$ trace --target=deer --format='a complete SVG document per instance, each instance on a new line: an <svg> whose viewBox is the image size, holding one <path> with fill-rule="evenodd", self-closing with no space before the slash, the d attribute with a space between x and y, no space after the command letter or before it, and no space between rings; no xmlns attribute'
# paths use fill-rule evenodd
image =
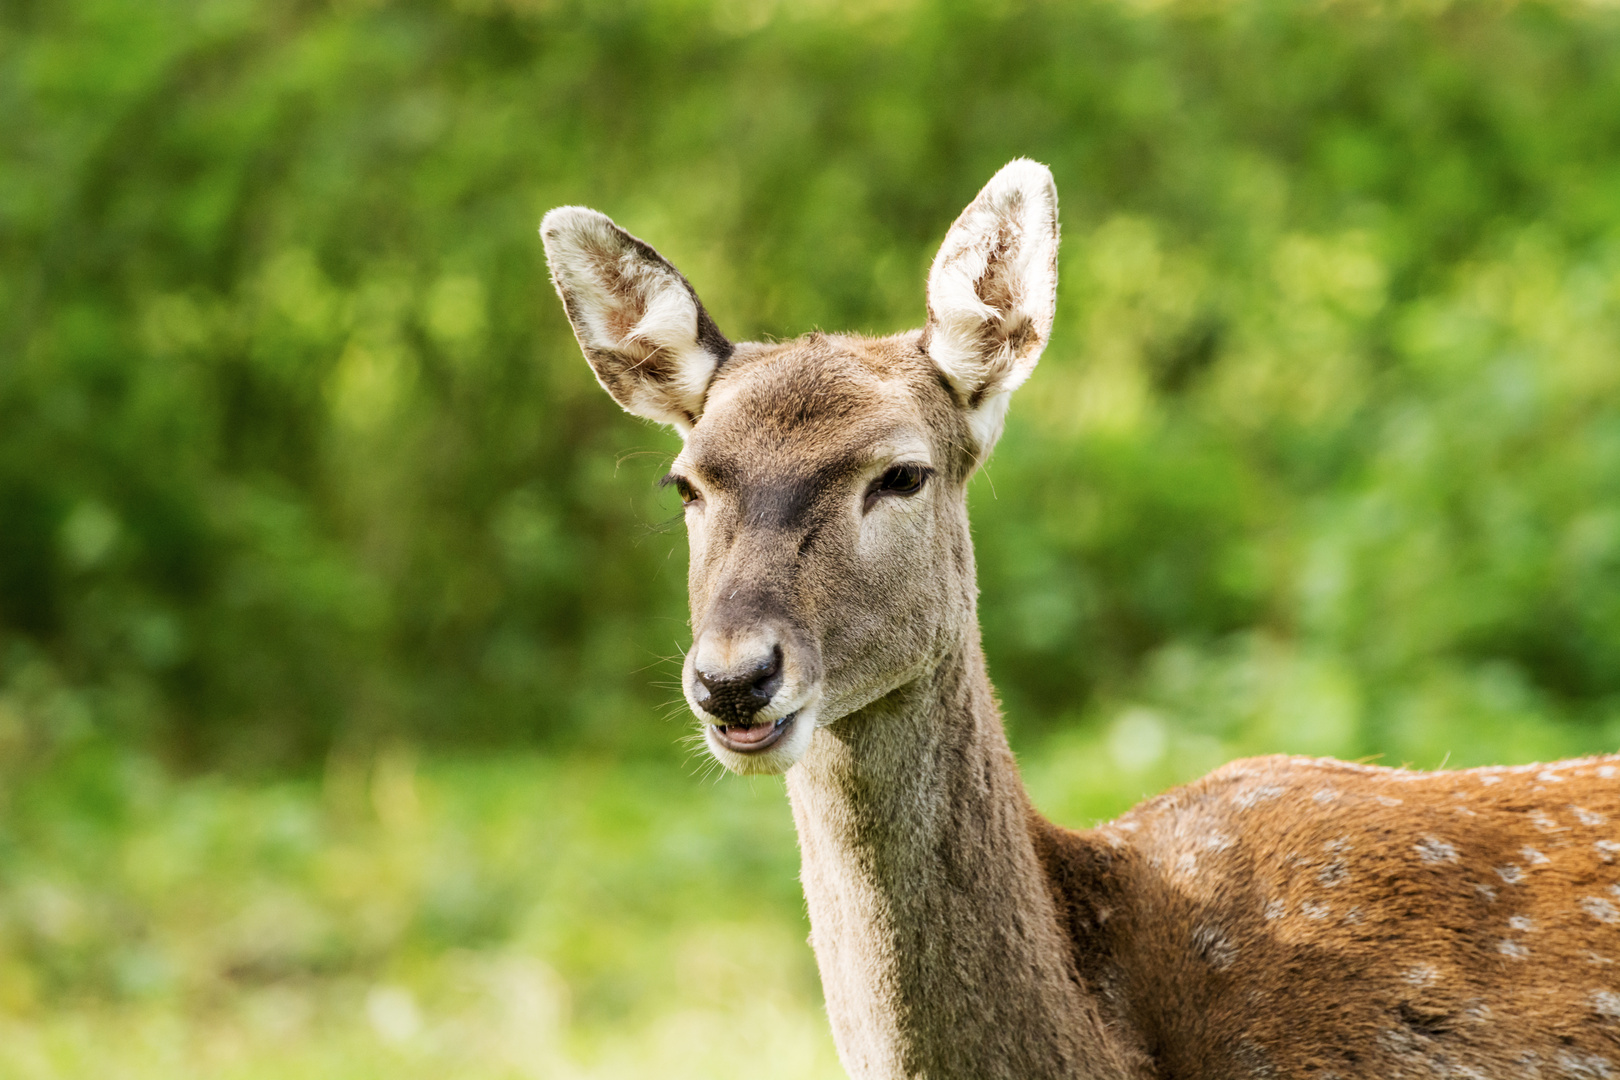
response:
<svg viewBox="0 0 1620 1080"><path fill-rule="evenodd" d="M1038 814L1022 785L982 653L966 488L1002 434L1011 394L1032 375L1054 325L1059 237L1055 181L1046 166L1021 158L1000 169L950 227L927 275L925 326L883 338L818 332L786 341L731 343L684 276L650 246L591 209L563 206L545 215L540 229L552 279L580 347L600 384L625 411L675 429L683 443L664 482L680 493L688 539L692 644L682 663L681 684L708 753L736 774L783 774L801 852L801 878L830 1026L842 1065L853 1078L1161 1080L1620 1077L1620 756L1432 772L1287 755L1235 761L1093 828L1071 831Z"/></svg>

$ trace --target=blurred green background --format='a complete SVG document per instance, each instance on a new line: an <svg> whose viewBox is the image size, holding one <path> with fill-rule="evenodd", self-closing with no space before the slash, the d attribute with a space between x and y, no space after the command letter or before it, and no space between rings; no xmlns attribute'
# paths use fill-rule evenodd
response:
<svg viewBox="0 0 1620 1080"><path fill-rule="evenodd" d="M684 549L674 496L654 489L676 440L619 412L591 379L549 287L535 225L550 206L585 202L652 242L686 272L733 339L837 328L884 333L920 324L926 265L952 218L1005 160L1027 154L1052 165L1065 221L1058 328L973 496L986 649L1036 801L1060 822L1082 826L1239 754L1290 750L1433 768L1608 751L1620 740L1620 12L1582 3L1239 0L925 3L920 0L459 0L5 0L0 3L0 1076L837 1077L797 892L792 831L777 781L708 780L685 754L674 658L685 645Z"/></svg>

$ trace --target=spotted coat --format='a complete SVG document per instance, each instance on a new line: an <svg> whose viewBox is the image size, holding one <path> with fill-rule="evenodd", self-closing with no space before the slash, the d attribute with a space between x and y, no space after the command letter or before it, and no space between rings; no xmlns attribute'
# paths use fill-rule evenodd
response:
<svg viewBox="0 0 1620 1080"><path fill-rule="evenodd" d="M1133 1032L1158 1076L1194 1080L1234 1077L1368 1078L1439 1077L1540 1080L1620 1077L1620 758L1594 758L1543 765L1428 773L1304 758L1272 757L1235 762L1184 788L1159 796L1095 831L1069 832L1032 818L1032 830L1074 942L1076 973L1096 991L1116 1029Z"/></svg>

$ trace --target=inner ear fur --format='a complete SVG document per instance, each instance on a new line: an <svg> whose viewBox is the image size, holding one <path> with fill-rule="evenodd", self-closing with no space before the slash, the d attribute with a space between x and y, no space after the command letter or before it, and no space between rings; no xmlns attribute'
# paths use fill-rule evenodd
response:
<svg viewBox="0 0 1620 1080"><path fill-rule="evenodd" d="M545 215L540 230L552 279L583 352L601 385L628 412L676 427L684 434L698 421L711 378L734 349L710 317L686 278L652 247L614 224L607 216L584 207L560 207Z"/></svg>
<svg viewBox="0 0 1620 1080"><path fill-rule="evenodd" d="M927 286L928 320L922 344L966 409L982 458L1000 435L1010 394L1030 376L1051 334L1056 301L1058 230L1056 189L1049 169L1029 159L1018 159L1001 168L952 225L932 265Z"/></svg>

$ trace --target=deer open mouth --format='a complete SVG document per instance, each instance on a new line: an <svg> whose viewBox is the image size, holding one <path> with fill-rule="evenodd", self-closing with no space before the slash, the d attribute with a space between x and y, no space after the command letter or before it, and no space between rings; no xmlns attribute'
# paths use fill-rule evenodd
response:
<svg viewBox="0 0 1620 1080"><path fill-rule="evenodd" d="M798 714L796 710L774 721L753 725L711 725L710 730L719 742L727 749L740 754L751 754L761 752L776 744L789 731Z"/></svg>

